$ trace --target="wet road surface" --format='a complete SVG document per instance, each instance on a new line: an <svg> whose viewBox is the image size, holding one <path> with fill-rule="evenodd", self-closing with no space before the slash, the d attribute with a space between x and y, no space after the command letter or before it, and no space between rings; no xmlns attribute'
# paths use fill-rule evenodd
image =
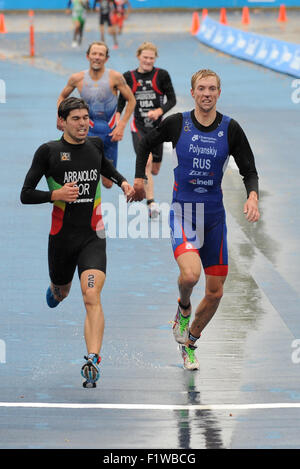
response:
<svg viewBox="0 0 300 469"><path fill-rule="evenodd" d="M213 52L184 32L154 32L125 31L120 48L112 52L107 66L123 72L136 66L135 50L144 39L155 41L159 50L157 65L170 71L178 99L175 112L191 108L193 104L189 95L190 77L198 68L212 68L222 76L222 92L218 109L236 119L245 130L254 152L260 177L260 198L261 220L253 227L244 220L242 209L245 198L245 189L235 165L231 163L224 178L224 197L227 213L230 266L223 299L217 313L202 335L197 352L201 371L191 372L184 370L172 335L170 322L175 315L177 295L177 268L163 221L147 222L142 229L135 223L140 204L134 204L128 212L127 237L112 236L108 241L108 268L103 300L106 324L102 356L102 377L95 391L81 388L80 370L85 352L83 337L84 310L78 280L75 275L70 295L56 310L49 310L45 302L45 293L48 286L47 247L51 208L47 205L20 206L19 193L36 148L45 141L60 137L56 127L56 100L70 73L87 67L84 53L89 42L98 38L98 30L87 29L81 49L71 50L71 30L37 32L38 58L32 60L24 59L26 32L12 32L4 36L2 43L1 78L6 82L6 103L0 104L2 157L0 212L2 221L1 240L1 266L2 300L0 322L1 355L0 360L0 447L8 449L21 448L176 449L299 448L300 386L299 251L298 128L299 105L292 100L292 78ZM156 198L161 203L170 203L172 183L171 150L166 146L161 171L155 180ZM130 133L127 127L125 138L120 144L118 170L133 181L135 161ZM102 198L107 208L124 206L120 190L116 187L109 191L103 189ZM204 286L203 277L191 297L194 307L202 297ZM117 224L116 232L122 231L126 225Z"/></svg>

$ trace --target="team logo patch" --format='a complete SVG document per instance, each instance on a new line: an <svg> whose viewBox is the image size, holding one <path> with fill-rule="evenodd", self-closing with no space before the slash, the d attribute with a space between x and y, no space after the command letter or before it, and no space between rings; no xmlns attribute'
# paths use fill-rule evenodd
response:
<svg viewBox="0 0 300 469"><path fill-rule="evenodd" d="M198 187L194 189L194 192L200 193L204 193L207 192L207 189L202 187Z"/></svg>
<svg viewBox="0 0 300 469"><path fill-rule="evenodd" d="M61 161L71 161L71 153L67 152L60 152L60 157Z"/></svg>
<svg viewBox="0 0 300 469"><path fill-rule="evenodd" d="M184 128L183 126L185 132L189 132L191 131L190 124L190 123L187 119L184 124Z"/></svg>

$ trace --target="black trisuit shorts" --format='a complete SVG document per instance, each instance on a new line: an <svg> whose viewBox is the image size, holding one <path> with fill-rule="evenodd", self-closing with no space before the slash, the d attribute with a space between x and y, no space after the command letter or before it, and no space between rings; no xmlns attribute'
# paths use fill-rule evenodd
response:
<svg viewBox="0 0 300 469"><path fill-rule="evenodd" d="M134 149L137 155L140 140L147 134L140 129L139 128L137 132L132 132L132 138ZM163 144L159 144L152 150L153 162L158 163L162 162L163 152Z"/></svg>
<svg viewBox="0 0 300 469"><path fill-rule="evenodd" d="M99 20L100 25L104 25L106 22L109 27L113 25L112 24L111 19L109 14L106 14L100 13Z"/></svg>
<svg viewBox="0 0 300 469"><path fill-rule="evenodd" d="M105 232L96 232L91 229L75 227L69 228L63 227L59 233L55 235L49 235L48 252L49 275L51 280L54 285L65 285L72 281L76 267L78 267L78 271L79 279L83 271L91 269L99 270L106 274L106 245Z"/></svg>

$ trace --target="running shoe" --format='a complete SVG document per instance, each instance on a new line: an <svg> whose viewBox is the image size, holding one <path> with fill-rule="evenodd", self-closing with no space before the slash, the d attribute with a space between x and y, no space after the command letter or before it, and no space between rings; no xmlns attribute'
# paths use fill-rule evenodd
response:
<svg viewBox="0 0 300 469"><path fill-rule="evenodd" d="M100 370L98 365L100 364L101 358L98 354L94 354L92 353L84 357L86 359L86 363L82 366L81 371L81 376L87 380L83 383L83 387L88 388L95 388L96 386L96 382L100 377Z"/></svg>
<svg viewBox="0 0 300 469"><path fill-rule="evenodd" d="M46 293L46 299L47 303L50 308L55 308L59 303L59 301L55 299L55 298L52 291L50 286L49 286Z"/></svg>
<svg viewBox="0 0 300 469"><path fill-rule="evenodd" d="M158 217L160 213L159 208L157 203L153 202L149 205L149 210L148 208L149 214L149 218L153 219Z"/></svg>
<svg viewBox="0 0 300 469"><path fill-rule="evenodd" d="M178 306L175 318L173 322L173 329L172 327L174 337L176 342L183 344L187 342L188 338L189 327L190 315L186 317L182 315L180 305L179 307L179 303Z"/></svg>
<svg viewBox="0 0 300 469"><path fill-rule="evenodd" d="M195 355L195 351L196 347L192 345L187 346L185 345L179 345L179 350L183 359L183 365L185 369L190 370L195 370L199 369L200 366L198 361Z"/></svg>

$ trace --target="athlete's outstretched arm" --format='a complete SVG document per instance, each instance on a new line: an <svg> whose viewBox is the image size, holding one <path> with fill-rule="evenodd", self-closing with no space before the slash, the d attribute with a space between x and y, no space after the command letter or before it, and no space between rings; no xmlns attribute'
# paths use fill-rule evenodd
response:
<svg viewBox="0 0 300 469"><path fill-rule="evenodd" d="M122 93L119 93L118 101L117 106L117 113L122 114L124 107L125 109L126 104L126 100L123 96ZM123 74L123 75L126 82L131 90L132 90L133 82L132 84L132 79L131 75L129 71L128 71Z"/></svg>
<svg viewBox="0 0 300 469"><path fill-rule="evenodd" d="M134 200L134 195L135 191L122 174L118 172L111 162L105 157L103 155L101 165L101 174L112 181L119 186L122 190L127 199L127 201L131 201Z"/></svg>
<svg viewBox="0 0 300 469"><path fill-rule="evenodd" d="M121 188L127 200L127 202L131 202L135 200L135 191L133 187L126 181L123 181L122 185L121 183Z"/></svg>
<svg viewBox="0 0 300 469"><path fill-rule="evenodd" d="M177 101L175 92L169 73L165 70L162 78L163 84L163 91L166 97L167 97L167 101L162 105L163 112L164 114L168 112L169 110L175 106Z"/></svg>
<svg viewBox="0 0 300 469"><path fill-rule="evenodd" d="M59 104L71 94L77 86L78 79L80 78L80 74L81 72L73 74L72 74L68 80L67 84L66 85L61 92L58 98L57 103L57 109L59 106Z"/></svg>
<svg viewBox="0 0 300 469"><path fill-rule="evenodd" d="M256 169L254 156L247 138L243 130L237 122L233 119L229 123L228 132L229 150L236 162L243 180L247 193L247 200L244 205L244 213L248 222L256 222L260 217L258 206L259 191L258 184L258 174Z"/></svg>
<svg viewBox="0 0 300 469"><path fill-rule="evenodd" d="M259 210L258 207L258 196L256 192L255 191L251 191L247 200L245 204L244 205L244 213L246 217L246 219L250 222L255 222L259 220L260 216Z"/></svg>
<svg viewBox="0 0 300 469"><path fill-rule="evenodd" d="M159 83L159 87L162 91L164 95L167 99L159 108L152 110L148 112L148 116L151 120L156 121L160 117L168 112L172 108L176 105L176 97L172 82L170 77L167 71L162 69L158 70Z"/></svg>
<svg viewBox="0 0 300 469"><path fill-rule="evenodd" d="M101 166L101 174L105 177L109 179L119 186L121 187L121 185L126 179L122 174L118 172L116 168L113 165L110 160L109 160L104 156L102 157Z"/></svg>
<svg viewBox="0 0 300 469"><path fill-rule="evenodd" d="M51 202L51 191L47 191L37 190L36 187L41 179L46 173L48 165L48 149L47 145L41 145L37 150L35 154L33 159L32 164L27 174L22 188L20 197L23 204L38 204L42 203Z"/></svg>
<svg viewBox="0 0 300 469"><path fill-rule="evenodd" d="M176 113L169 116L165 119L156 127L155 127L140 140L139 147L136 158L136 165L135 178L145 178L145 169L149 154L157 146L165 142L171 142L174 149L180 134L182 123L182 113Z"/></svg>
<svg viewBox="0 0 300 469"><path fill-rule="evenodd" d="M113 141L120 141L123 137L125 128L135 108L136 102L135 98L124 77L120 72L112 71L113 75L112 76L115 90L118 90L123 97L127 102L126 106L125 111L114 130L110 134L112 138L110 139Z"/></svg>
<svg viewBox="0 0 300 469"><path fill-rule="evenodd" d="M25 178L20 197L23 204L38 204L52 202L56 200L60 200L66 202L74 202L78 197L79 188L76 185L76 181L69 183L67 183L58 189L45 191L36 189L37 186L42 177L47 173L49 157L49 150L47 144L44 144L39 147L35 154L30 168Z"/></svg>

